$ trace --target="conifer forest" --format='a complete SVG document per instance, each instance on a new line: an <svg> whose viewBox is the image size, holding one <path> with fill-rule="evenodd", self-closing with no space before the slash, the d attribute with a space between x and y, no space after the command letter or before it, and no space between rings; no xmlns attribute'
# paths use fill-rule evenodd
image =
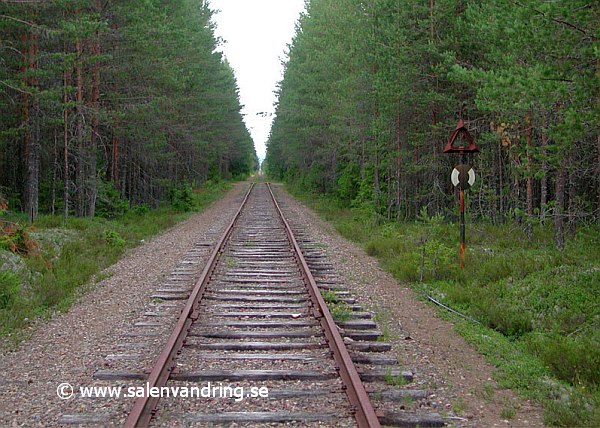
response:
<svg viewBox="0 0 600 428"><path fill-rule="evenodd" d="M418 361L435 369L421 401L400 394L402 410L432 405L458 426L482 425L474 416L493 401L500 425L519 426L520 416L534 410L546 426L600 426L600 0L304 0L304 5L287 0L60 0L0 0L0 349L25 343L44 322L75 305L107 301L120 315L107 311L86 320L133 325L133 303L145 318L158 300L189 301L189 315L174 310L190 327L200 316L197 304L205 291L217 301L217 294L201 280L191 289L180 288L180 277L222 271L218 300L240 302L238 332L224 321L204 325L226 330L230 337L209 329L193 335L210 340L268 338L279 319L247 323L245 312L257 302L294 303L281 319L304 328L299 335L281 327L282 337L318 339L299 316L318 314L301 295L309 281L295 283L301 265L288 265L288 245L297 229L324 285L322 299L350 331L363 320L358 298L378 335L360 331L357 336L396 341L392 352ZM275 70L261 54L280 40L282 75L272 78L267 104L275 110L252 110L246 89L250 80L253 97L262 102L260 80ZM248 202L254 220L243 243L230 229L218 240L231 215L237 220L252 188L265 192ZM284 216L270 211L264 180L272 181L295 230L275 232ZM49 362L74 325L84 334L83 323L70 323L48 348L32 346L33 356L46 349ZM244 40L245 66L227 50L227 27ZM28 378L8 377L2 388L45 383L36 373L38 357ZM56 395L50 406L21 388L13 397L34 397L36 410L58 408ZM386 386L404 387L404 370L384 374ZM0 408L0 421L15 421L27 412ZM471 350L486 358L485 372L468 362ZM254 79L243 79L240 68L262 64ZM257 141L256 117L267 119L263 141ZM133 289L147 293L147 298L116 298ZM162 325L139 317L134 327L154 328ZM519 399L504 401L503 389L514 389ZM237 9L243 3L257 13L252 19ZM238 27L250 23L261 43ZM147 379L149 371L140 367L133 378ZM114 272L105 269L120 260L126 261ZM279 31L287 25L287 45ZM456 333L462 341L443 341Z"/></svg>
<svg viewBox="0 0 600 428"><path fill-rule="evenodd" d="M425 208L430 215L443 213L452 217L456 209L456 194L449 177L453 166L459 164L458 156L441 153L459 119L463 120L482 152L466 160L474 167L478 181L468 194L467 210L473 217L501 224L512 219L525 225L552 223L559 249L580 224L597 222L600 212L600 135L599 128L600 64L599 23L600 2L587 0L551 1L523 0L406 0L323 0L307 2L307 11L300 20L278 94L277 114L270 135L265 169L272 175L338 198L350 205L367 209L382 219L414 219Z"/></svg>
<svg viewBox="0 0 600 428"><path fill-rule="evenodd" d="M233 70L218 51L208 2L196 0L156 1L152 0L116 1L98 0L0 1L0 201L5 208L26 212L32 222L41 213L94 217L99 209L105 214L121 204L155 206L178 189L200 185L208 180L243 176L258 168L252 138L243 122Z"/></svg>

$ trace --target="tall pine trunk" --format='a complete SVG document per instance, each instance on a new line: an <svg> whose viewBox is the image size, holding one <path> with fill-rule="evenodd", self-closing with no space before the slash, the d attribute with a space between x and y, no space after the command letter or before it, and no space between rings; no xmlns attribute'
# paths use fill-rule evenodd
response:
<svg viewBox="0 0 600 428"><path fill-rule="evenodd" d="M100 96L100 65L99 58L101 50L100 47L100 37L99 32L97 29L92 49L92 53L94 57L92 69L92 81L90 94L91 120L90 140L89 151L89 161L87 179L87 200L86 215L90 217L95 217L95 208L97 196L97 143L99 132L99 118ZM101 3L97 0L96 7L98 14L101 10Z"/></svg>
<svg viewBox="0 0 600 428"><path fill-rule="evenodd" d="M63 216L66 221L69 215L70 194L69 196L70 189L69 140L69 110L68 105L69 99L68 88L70 77L70 71L65 63L63 73L63 154L63 205ZM68 47L66 37L63 43L63 54L66 56L68 52Z"/></svg>
<svg viewBox="0 0 600 428"><path fill-rule="evenodd" d="M38 213L39 187L40 153L41 149L40 144L40 132L39 125L40 115L39 102L36 95L25 92L22 93L22 119L25 129L23 139L25 170L24 197L24 209L28 216L30 222L36 221ZM24 34L21 39L24 44L23 51L24 63L21 68L23 75L25 86L33 90L37 85L37 79L30 76L37 69L38 43L38 36L31 32Z"/></svg>
<svg viewBox="0 0 600 428"><path fill-rule="evenodd" d="M533 208L533 171L532 140L532 126L531 111L526 118L527 129L526 140L527 173L526 184L526 201L528 221L527 222L527 233L528 239L531 243L533 232L532 228Z"/></svg>
<svg viewBox="0 0 600 428"><path fill-rule="evenodd" d="M566 166L562 165L559 169L556 176L555 197L554 219L555 233L555 241L557 248L562 250L564 247L564 222L565 200L565 185L567 172L566 170Z"/></svg>
<svg viewBox="0 0 600 428"><path fill-rule="evenodd" d="M401 175L402 157L401 152L402 148L401 139L401 122L400 109L397 110L396 117L396 148L397 152L396 159L396 210L396 218L399 219L401 212L401 190L402 186L401 179Z"/></svg>
<svg viewBox="0 0 600 428"><path fill-rule="evenodd" d="M576 172L574 167L573 169L573 155L569 158L568 181L568 231L571 238L575 233L576 229L577 207L576 198L577 194L576 181Z"/></svg>
<svg viewBox="0 0 600 428"><path fill-rule="evenodd" d="M86 185L85 181L85 168L86 164L84 146L84 127L83 104L83 50L81 40L77 36L76 43L76 50L77 56L75 68L76 80L76 130L77 150L76 177L75 175L77 193L76 216L84 216L86 211L85 208L85 190Z"/></svg>
<svg viewBox="0 0 600 428"><path fill-rule="evenodd" d="M548 198L548 172L547 149L548 141L546 129L546 120L544 115L544 122L543 126L541 139L542 155L542 170L543 174L541 178L540 185L540 219L543 224L546 218L546 214Z"/></svg>

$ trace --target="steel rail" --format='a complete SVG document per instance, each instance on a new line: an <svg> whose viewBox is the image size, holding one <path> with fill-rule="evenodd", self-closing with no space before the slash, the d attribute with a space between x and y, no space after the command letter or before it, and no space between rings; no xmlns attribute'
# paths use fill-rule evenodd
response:
<svg viewBox="0 0 600 428"><path fill-rule="evenodd" d="M225 243L231 234L254 186L253 182L235 215L212 252L202 273L195 285L180 315L176 325L151 371L147 380L150 388L155 387L165 386L173 369L173 360L180 351L192 323L198 316L197 309L206 289L207 284L214 269L219 255ZM140 397L136 401L124 424L125 428L145 427L149 424L160 397Z"/></svg>
<svg viewBox="0 0 600 428"><path fill-rule="evenodd" d="M316 282L310 270L299 245L272 191L270 183L267 183L267 187L280 217L285 226L287 236L293 247L310 295L320 314L318 318L339 369L340 376L346 388L346 393L355 410L355 418L359 427L380 427L379 420L357 371L325 301L320 293Z"/></svg>

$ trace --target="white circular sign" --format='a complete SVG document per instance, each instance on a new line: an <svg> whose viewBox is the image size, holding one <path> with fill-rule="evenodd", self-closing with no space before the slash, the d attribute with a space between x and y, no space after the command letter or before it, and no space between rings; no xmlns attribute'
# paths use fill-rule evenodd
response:
<svg viewBox="0 0 600 428"><path fill-rule="evenodd" d="M451 180L453 185L462 187L463 189L467 189L474 185L476 179L475 172L473 168L466 165L459 165L453 169L451 176Z"/></svg>

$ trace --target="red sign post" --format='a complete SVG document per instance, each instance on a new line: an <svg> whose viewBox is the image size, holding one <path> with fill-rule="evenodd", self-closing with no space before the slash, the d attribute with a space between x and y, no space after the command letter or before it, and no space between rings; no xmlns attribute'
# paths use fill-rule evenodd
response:
<svg viewBox="0 0 600 428"><path fill-rule="evenodd" d="M465 263L466 242L465 223L465 190L472 186L475 181L475 173L472 167L465 164L465 156L474 154L479 152L479 148L476 145L472 136L465 126L461 117L456 127L448 142L445 146L443 152L449 154L459 154L460 164L454 168L452 175L452 181L455 186L459 188L460 194L460 249L459 253L460 263L460 267L464 269Z"/></svg>

